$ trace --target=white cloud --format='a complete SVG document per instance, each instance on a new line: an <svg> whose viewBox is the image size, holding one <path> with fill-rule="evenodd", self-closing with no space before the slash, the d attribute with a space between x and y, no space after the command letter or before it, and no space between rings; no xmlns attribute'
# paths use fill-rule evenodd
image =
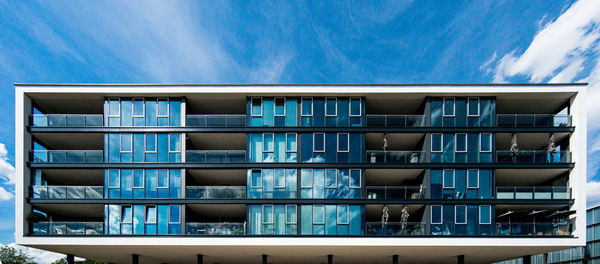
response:
<svg viewBox="0 0 600 264"><path fill-rule="evenodd" d="M0 201L3 201L12 199L14 196L14 194L8 191L3 187L0 186Z"/></svg>
<svg viewBox="0 0 600 264"><path fill-rule="evenodd" d="M32 257L33 257L35 262L39 264L50 264L55 261L57 260L65 257L65 255L48 251L23 246L15 244L16 243L12 243L7 245L5 245L19 250L20 250ZM76 258L76 260L83 260L85 259ZM0 246L4 246L1 243Z"/></svg>
<svg viewBox="0 0 600 264"><path fill-rule="evenodd" d="M5 180L4 184L10 185L14 185L15 183L15 167L9 163L8 154L8 152L5 145L1 143L0 144L0 179Z"/></svg>
<svg viewBox="0 0 600 264"><path fill-rule="evenodd" d="M587 208L600 204L600 181L591 181L587 183L586 194L587 192Z"/></svg>

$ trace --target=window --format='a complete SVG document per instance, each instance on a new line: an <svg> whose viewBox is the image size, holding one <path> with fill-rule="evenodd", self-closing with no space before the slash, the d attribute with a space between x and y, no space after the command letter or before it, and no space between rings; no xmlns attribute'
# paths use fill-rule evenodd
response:
<svg viewBox="0 0 600 264"><path fill-rule="evenodd" d="M454 188L455 184L455 170L453 169L444 169L443 172L443 188Z"/></svg>
<svg viewBox="0 0 600 264"><path fill-rule="evenodd" d="M169 179L168 170L164 169L159 169L158 172L158 177L157 188L169 188Z"/></svg>
<svg viewBox="0 0 600 264"><path fill-rule="evenodd" d="M476 117L480 115L480 102L479 97L470 97L468 98L467 109L467 116L474 117Z"/></svg>
<svg viewBox="0 0 600 264"><path fill-rule="evenodd" d="M442 134L438 133L434 133L436 134L431 134L431 152L442 152L443 150L443 145Z"/></svg>
<svg viewBox="0 0 600 264"><path fill-rule="evenodd" d="M180 134L169 134L169 152L179 152L181 151Z"/></svg>
<svg viewBox="0 0 600 264"><path fill-rule="evenodd" d="M262 116L262 98L258 97L253 97L255 98L251 98L251 116L255 116L259 117Z"/></svg>
<svg viewBox="0 0 600 264"><path fill-rule="evenodd" d="M124 206L126 205L122 206L121 215L121 223L132 223L132 208L130 205Z"/></svg>
<svg viewBox="0 0 600 264"><path fill-rule="evenodd" d="M146 205L146 214L145 223L148 224L156 224L156 206L154 205Z"/></svg>
<svg viewBox="0 0 600 264"><path fill-rule="evenodd" d="M491 133L481 133L480 136L480 152L491 152L492 150L492 137Z"/></svg>
<svg viewBox="0 0 600 264"><path fill-rule="evenodd" d="M131 153L132 151L132 134L121 134L121 153Z"/></svg>
<svg viewBox="0 0 600 264"><path fill-rule="evenodd" d="M442 216L443 214L441 205L432 205L431 208L431 224L442 224Z"/></svg>
<svg viewBox="0 0 600 264"><path fill-rule="evenodd" d="M251 188L262 188L262 175L261 170L252 170L251 173Z"/></svg>
<svg viewBox="0 0 600 264"><path fill-rule="evenodd" d="M455 224L466 224L467 222L467 206L465 205L456 205L455 208Z"/></svg>
<svg viewBox="0 0 600 264"><path fill-rule="evenodd" d="M297 152L297 134L293 133L286 133L286 152Z"/></svg>
<svg viewBox="0 0 600 264"><path fill-rule="evenodd" d="M134 98L133 101L133 117L144 117L145 108L144 99L140 98Z"/></svg>
<svg viewBox="0 0 600 264"><path fill-rule="evenodd" d="M176 224L180 223L181 214L180 210L182 208L178 205L170 205L169 208L169 224Z"/></svg>
<svg viewBox="0 0 600 264"><path fill-rule="evenodd" d="M285 188L286 186L286 182L285 169L274 169L274 188Z"/></svg>
<svg viewBox="0 0 600 264"><path fill-rule="evenodd" d="M325 172L325 188L337 188L337 170L335 169L326 169Z"/></svg>
<svg viewBox="0 0 600 264"><path fill-rule="evenodd" d="M286 205L285 208L286 220L286 224L296 224L297 222L297 206L295 205Z"/></svg>
<svg viewBox="0 0 600 264"><path fill-rule="evenodd" d="M455 135L455 152L460 153L468 152L467 151L467 134L465 133L459 133Z"/></svg>
<svg viewBox="0 0 600 264"><path fill-rule="evenodd" d="M272 133L264 133L263 136L263 152L274 152L274 134Z"/></svg>
<svg viewBox="0 0 600 264"><path fill-rule="evenodd" d="M302 169L301 172L301 187L304 188L312 188L313 184L312 169Z"/></svg>
<svg viewBox="0 0 600 264"><path fill-rule="evenodd" d="M144 170L134 170L133 173L133 188L144 188Z"/></svg>
<svg viewBox="0 0 600 264"><path fill-rule="evenodd" d="M477 169L471 169L467 170L467 187L470 188L478 188L479 186L479 170Z"/></svg>
<svg viewBox="0 0 600 264"><path fill-rule="evenodd" d="M313 224L324 224L325 222L325 206L323 205L313 205Z"/></svg>
<svg viewBox="0 0 600 264"><path fill-rule="evenodd" d="M325 107L326 109L325 116L337 116L337 98L333 97L327 97L325 103Z"/></svg>
<svg viewBox="0 0 600 264"><path fill-rule="evenodd" d="M354 98L350 98L349 112L351 117L358 117L362 116L361 103L361 98L357 97L352 97Z"/></svg>
<svg viewBox="0 0 600 264"><path fill-rule="evenodd" d="M455 116L455 98L453 97L444 97L443 100L443 116L446 117L451 117Z"/></svg>
<svg viewBox="0 0 600 264"><path fill-rule="evenodd" d="M120 170L116 169L110 169L112 170L108 170L108 187L111 188L120 188Z"/></svg>
<svg viewBox="0 0 600 264"><path fill-rule="evenodd" d="M156 134L146 134L145 137L145 152L148 153L156 153L157 139L157 138Z"/></svg>
<svg viewBox="0 0 600 264"><path fill-rule="evenodd" d="M349 186L351 188L361 188L361 170L359 169L350 169Z"/></svg>
<svg viewBox="0 0 600 264"><path fill-rule="evenodd" d="M275 97L274 100L275 107L274 110L274 116L285 116L286 114L286 99L283 97Z"/></svg>
<svg viewBox="0 0 600 264"><path fill-rule="evenodd" d="M314 133L313 136L313 152L325 152L325 134L323 133Z"/></svg>
<svg viewBox="0 0 600 264"><path fill-rule="evenodd" d="M479 223L482 224L491 224L491 206L487 205L483 205L479 207Z"/></svg>
<svg viewBox="0 0 600 264"><path fill-rule="evenodd" d="M347 133L339 133L337 134L338 148L338 152L349 152L349 134Z"/></svg>
<svg viewBox="0 0 600 264"><path fill-rule="evenodd" d="M303 97L301 100L301 116L313 116L313 98L311 97Z"/></svg>
<svg viewBox="0 0 600 264"><path fill-rule="evenodd" d="M338 205L337 208L337 224L349 224L349 210L348 205Z"/></svg>
<svg viewBox="0 0 600 264"><path fill-rule="evenodd" d="M263 205L262 210L263 216L262 223L265 224L273 224L274 222L274 206L272 205Z"/></svg>
<svg viewBox="0 0 600 264"><path fill-rule="evenodd" d="M158 102L157 111L157 117L169 117L169 100L165 98L160 98L156 101Z"/></svg>

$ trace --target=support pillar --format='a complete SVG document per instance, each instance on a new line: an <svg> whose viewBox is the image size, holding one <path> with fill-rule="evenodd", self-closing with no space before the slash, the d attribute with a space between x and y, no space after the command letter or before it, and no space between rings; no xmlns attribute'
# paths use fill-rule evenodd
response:
<svg viewBox="0 0 600 264"><path fill-rule="evenodd" d="M398 255L393 255L392 258L392 264L398 264Z"/></svg>
<svg viewBox="0 0 600 264"><path fill-rule="evenodd" d="M328 255L328 264L333 264L333 255L329 254L331 255Z"/></svg>
<svg viewBox="0 0 600 264"><path fill-rule="evenodd" d="M464 264L465 262L465 256L463 255L459 255L457 258L457 264Z"/></svg>
<svg viewBox="0 0 600 264"><path fill-rule="evenodd" d="M202 254L198 254L197 257L197 264L203 264L203 256Z"/></svg>
<svg viewBox="0 0 600 264"><path fill-rule="evenodd" d="M525 256L523 256L522 259L522 263L525 264L531 264L531 256L529 255Z"/></svg>
<svg viewBox="0 0 600 264"><path fill-rule="evenodd" d="M262 255L262 264L267 264L268 257L266 256L268 255Z"/></svg>
<svg viewBox="0 0 600 264"><path fill-rule="evenodd" d="M72 264L76 263L74 261L74 255L68 254L67 253L66 259L68 264Z"/></svg>
<svg viewBox="0 0 600 264"><path fill-rule="evenodd" d="M139 255L135 254L132 254L132 259L131 263L134 264L139 264Z"/></svg>

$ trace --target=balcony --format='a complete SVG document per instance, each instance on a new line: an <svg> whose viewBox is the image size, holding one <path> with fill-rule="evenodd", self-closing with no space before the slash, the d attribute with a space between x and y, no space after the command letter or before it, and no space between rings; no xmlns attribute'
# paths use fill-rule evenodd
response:
<svg viewBox="0 0 600 264"><path fill-rule="evenodd" d="M499 236L571 236L570 226L567 221L562 221L558 222L539 222L535 223L529 222L496 222L496 235Z"/></svg>
<svg viewBox="0 0 600 264"><path fill-rule="evenodd" d="M224 222L220 223L186 223L186 235L209 236L234 236L245 235L245 223L235 223Z"/></svg>
<svg viewBox="0 0 600 264"><path fill-rule="evenodd" d="M367 199L423 199L424 188L419 186L366 186Z"/></svg>
<svg viewBox="0 0 600 264"><path fill-rule="evenodd" d="M66 236L86 236L103 235L103 222L36 222L32 224L33 228L32 235Z"/></svg>
<svg viewBox="0 0 600 264"><path fill-rule="evenodd" d="M366 115L366 123L368 127L425 127L425 115Z"/></svg>
<svg viewBox="0 0 600 264"><path fill-rule="evenodd" d="M371 150L366 152L367 162L372 163L421 163L425 162L425 152L421 151L387 151Z"/></svg>
<svg viewBox="0 0 600 264"><path fill-rule="evenodd" d="M501 163L571 163L571 155L570 151L566 150L561 150L552 155L548 151L542 150L520 150L516 156L511 151L507 150L497 150L496 153L496 162Z"/></svg>
<svg viewBox="0 0 600 264"><path fill-rule="evenodd" d="M426 224L419 222L407 222L406 224L398 223L386 223L386 224L379 222L366 222L366 235L369 236L425 236L425 228Z"/></svg>
<svg viewBox="0 0 600 264"><path fill-rule="evenodd" d="M246 115L240 114L235 115L186 115L186 126L191 127L246 127Z"/></svg>
<svg viewBox="0 0 600 264"><path fill-rule="evenodd" d="M190 186L186 188L186 198L191 199L246 199L246 186Z"/></svg>
<svg viewBox="0 0 600 264"><path fill-rule="evenodd" d="M287 191L284 189L276 189L273 191L265 191L261 189L252 188L249 193L248 198L249 199L294 199L298 197L296 191Z"/></svg>
<svg viewBox="0 0 600 264"><path fill-rule="evenodd" d="M35 150L32 152L33 156L33 162L38 163L103 163L103 150Z"/></svg>
<svg viewBox="0 0 600 264"><path fill-rule="evenodd" d="M560 186L517 186L513 187L496 187L496 199L571 199L571 193L569 188Z"/></svg>
<svg viewBox="0 0 600 264"><path fill-rule="evenodd" d="M99 114L34 114L32 119L33 121L32 123L34 127L103 127L103 115Z"/></svg>
<svg viewBox="0 0 600 264"><path fill-rule="evenodd" d="M246 150L187 150L186 153L186 162L199 163L246 163Z"/></svg>
<svg viewBox="0 0 600 264"><path fill-rule="evenodd" d="M32 186L32 198L39 199L103 199L103 186Z"/></svg>
<svg viewBox="0 0 600 264"><path fill-rule="evenodd" d="M547 114L498 114L497 117L497 123L496 123L498 127L571 127L571 118L569 115Z"/></svg>

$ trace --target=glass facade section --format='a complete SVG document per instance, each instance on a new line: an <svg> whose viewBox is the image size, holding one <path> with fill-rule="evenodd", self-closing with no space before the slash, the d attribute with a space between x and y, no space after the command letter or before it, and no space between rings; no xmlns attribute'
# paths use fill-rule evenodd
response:
<svg viewBox="0 0 600 264"><path fill-rule="evenodd" d="M452 235L465 236L480 235L482 236L493 235L493 206L489 205L432 205L428 207L430 214L430 234L435 236Z"/></svg>
<svg viewBox="0 0 600 264"><path fill-rule="evenodd" d="M433 97L428 99L430 103L431 126L436 127L488 127L495 126L496 114L495 98L481 97Z"/></svg>
<svg viewBox="0 0 600 264"><path fill-rule="evenodd" d="M249 199L260 199L283 198L297 198L297 169L249 169L247 173L247 182L250 183L247 187L247 194Z"/></svg>
<svg viewBox="0 0 600 264"><path fill-rule="evenodd" d="M357 127L364 126L365 119L364 110L364 100L359 97L302 97L300 101L301 105L300 126L305 127Z"/></svg>
<svg viewBox="0 0 600 264"><path fill-rule="evenodd" d="M162 127L170 126L171 127L182 125L181 121L182 119L181 112L182 98L131 98L123 97L121 98L108 98L104 104L104 124L111 127L153 127L157 126Z"/></svg>
<svg viewBox="0 0 600 264"><path fill-rule="evenodd" d="M182 179L183 169L105 169L104 194L104 198L113 199L153 199L157 198L162 199L172 198L177 199L182 197Z"/></svg>
<svg viewBox="0 0 600 264"><path fill-rule="evenodd" d="M301 145L300 152L301 158L301 162L308 163L357 163L364 162L365 158L365 138L364 134L356 133L300 133Z"/></svg>
<svg viewBox="0 0 600 264"><path fill-rule="evenodd" d="M273 162L297 162L297 134L293 133L248 133L248 162L268 163Z"/></svg>
<svg viewBox="0 0 600 264"><path fill-rule="evenodd" d="M251 114L248 117L248 124L252 127L294 127L298 126L298 98L288 97L254 97L249 100L248 99L247 112Z"/></svg>
<svg viewBox="0 0 600 264"><path fill-rule="evenodd" d="M430 170L431 184L430 191L431 199L493 199L493 188L495 179L493 170L485 169L434 169Z"/></svg>
<svg viewBox="0 0 600 264"><path fill-rule="evenodd" d="M170 204L172 205L147 205L137 204L131 205L109 204L104 206L105 216L105 234L112 235L117 235L121 234L126 235L178 235L182 233L181 224L181 215L182 205Z"/></svg>
<svg viewBox="0 0 600 264"><path fill-rule="evenodd" d="M300 235L360 235L364 234L364 205L343 205L327 204L323 205L316 204L312 205L299 205L300 209Z"/></svg>
<svg viewBox="0 0 600 264"><path fill-rule="evenodd" d="M342 199L361 198L362 196L361 182L362 184L361 169L301 169L301 193L300 198L319 199Z"/></svg>
<svg viewBox="0 0 600 264"><path fill-rule="evenodd" d="M249 235L297 235L297 205L293 204L265 204L261 205L247 205L247 214L248 224L246 233Z"/></svg>
<svg viewBox="0 0 600 264"><path fill-rule="evenodd" d="M104 148L104 158L105 162L116 163L122 163L143 162L150 163L159 162L163 163L170 162L181 162L182 158L182 134L174 133L106 133L104 136L105 141Z"/></svg>
<svg viewBox="0 0 600 264"><path fill-rule="evenodd" d="M431 147L431 153L430 155L432 163L489 163L493 162L493 153L495 150L495 139L493 134L489 133L459 133L455 134L451 133L432 133L434 134L429 134Z"/></svg>

